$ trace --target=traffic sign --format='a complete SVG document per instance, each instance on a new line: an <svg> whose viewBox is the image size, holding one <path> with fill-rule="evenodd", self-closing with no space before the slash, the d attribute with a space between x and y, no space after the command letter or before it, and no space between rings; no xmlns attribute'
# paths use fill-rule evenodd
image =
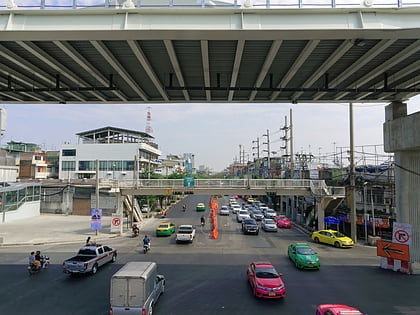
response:
<svg viewBox="0 0 420 315"><path fill-rule="evenodd" d="M194 186L194 177L190 176L185 176L184 179L184 187L190 187Z"/></svg>
<svg viewBox="0 0 420 315"><path fill-rule="evenodd" d="M114 232L121 232L122 226L122 215L114 213L112 213L111 226L111 233Z"/></svg>
<svg viewBox="0 0 420 315"><path fill-rule="evenodd" d="M392 242L402 244L411 245L411 237L412 229L411 224L397 222L393 222L393 229Z"/></svg>
<svg viewBox="0 0 420 315"><path fill-rule="evenodd" d="M401 244L389 242L378 240L376 244L377 244L377 256L385 257L387 258L391 258L403 261L409 261L410 257L409 256L409 246L405 244Z"/></svg>
<svg viewBox="0 0 420 315"><path fill-rule="evenodd" d="M324 218L324 222L328 224L339 224L339 220L337 218L330 216Z"/></svg>

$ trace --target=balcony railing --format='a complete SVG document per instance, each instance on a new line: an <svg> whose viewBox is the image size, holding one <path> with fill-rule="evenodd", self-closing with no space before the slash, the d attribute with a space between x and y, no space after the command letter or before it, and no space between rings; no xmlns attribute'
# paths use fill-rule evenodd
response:
<svg viewBox="0 0 420 315"><path fill-rule="evenodd" d="M162 8L229 8L277 9L314 8L361 8L365 7L382 8L395 8L420 7L420 0L101 0L4 0L0 0L0 9L11 9L34 10L39 9L46 10L85 9L94 8L123 9Z"/></svg>

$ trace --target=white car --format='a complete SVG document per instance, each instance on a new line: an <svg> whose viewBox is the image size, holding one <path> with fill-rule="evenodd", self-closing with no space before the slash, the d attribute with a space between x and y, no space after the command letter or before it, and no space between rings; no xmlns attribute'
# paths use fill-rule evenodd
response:
<svg viewBox="0 0 420 315"><path fill-rule="evenodd" d="M239 204L235 204L231 206L232 210L233 213L237 213L238 211L242 210L242 208Z"/></svg>
<svg viewBox="0 0 420 315"><path fill-rule="evenodd" d="M267 232L277 232L277 227L276 223L273 219L269 218L265 218L262 220L261 227L262 229Z"/></svg>
<svg viewBox="0 0 420 315"><path fill-rule="evenodd" d="M226 206L221 206L221 208L219 210L219 214L222 215L229 215L230 213L229 208Z"/></svg>
<svg viewBox="0 0 420 315"><path fill-rule="evenodd" d="M277 214L274 209L268 208L270 209L266 209L264 212L265 219L266 218L274 219L277 215Z"/></svg>
<svg viewBox="0 0 420 315"><path fill-rule="evenodd" d="M248 211L246 210L240 209L242 210L239 210L236 214L237 222L242 222L242 220L246 218L250 218L250 215Z"/></svg>

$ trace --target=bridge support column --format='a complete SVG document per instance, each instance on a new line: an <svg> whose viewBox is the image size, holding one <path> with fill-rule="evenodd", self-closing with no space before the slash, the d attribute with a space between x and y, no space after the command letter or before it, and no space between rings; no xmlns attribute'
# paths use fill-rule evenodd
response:
<svg viewBox="0 0 420 315"><path fill-rule="evenodd" d="M384 136L384 148L385 152L394 152L394 170L395 174L396 206L396 222L411 224L412 234L410 238L412 244L409 244L411 272L420 275L420 168L420 112L409 115L407 115L407 104L400 102L393 102L385 107L385 122L383 126Z"/></svg>
<svg viewBox="0 0 420 315"><path fill-rule="evenodd" d="M124 218L123 213L123 197L121 194L121 192L117 192L115 193L116 199L116 214L122 216L120 217ZM120 224L120 229L119 234L122 234L123 232L123 224Z"/></svg>
<svg viewBox="0 0 420 315"><path fill-rule="evenodd" d="M315 213L316 211L318 229L324 229L325 225L324 222L325 214L325 210L328 204L328 199L324 198L319 198L315 197L316 202L315 203Z"/></svg>

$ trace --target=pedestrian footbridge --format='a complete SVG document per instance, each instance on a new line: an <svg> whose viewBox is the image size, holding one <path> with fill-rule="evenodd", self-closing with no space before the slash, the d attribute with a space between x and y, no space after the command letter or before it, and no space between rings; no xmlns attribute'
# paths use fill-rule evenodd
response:
<svg viewBox="0 0 420 315"><path fill-rule="evenodd" d="M277 195L292 196L313 196L319 198L331 198L333 199L344 198L345 194L345 188L341 187L327 186L324 180L298 179L136 179L130 180L100 180L99 187L103 190L108 189L122 195L161 195L184 194L213 195L217 194L226 195L264 195L268 193L273 193Z"/></svg>

